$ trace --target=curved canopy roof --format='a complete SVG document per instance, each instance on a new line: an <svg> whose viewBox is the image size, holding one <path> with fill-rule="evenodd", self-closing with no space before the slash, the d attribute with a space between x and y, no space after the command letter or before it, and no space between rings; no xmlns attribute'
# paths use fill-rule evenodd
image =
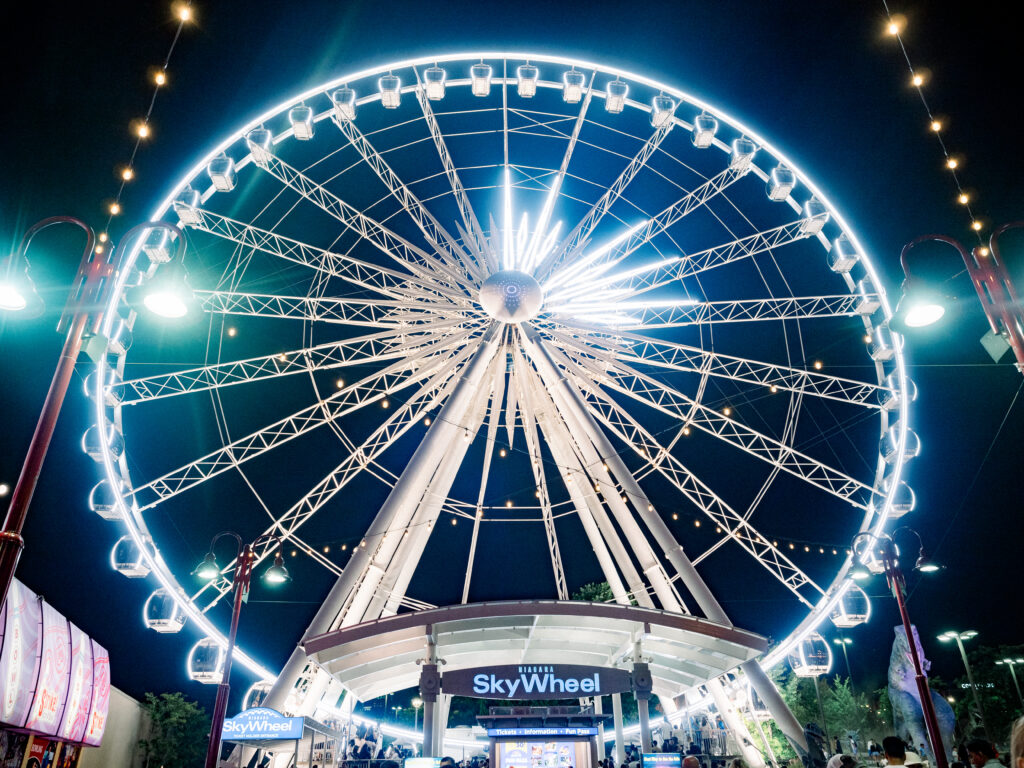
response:
<svg viewBox="0 0 1024 768"><path fill-rule="evenodd" d="M384 694L418 685L421 665L428 655L428 638L434 641L436 658L445 662L441 671L506 664L584 664L606 667L628 667L632 664L635 642L639 642L643 658L649 660L655 694L672 697L765 652L768 642L759 635L697 617L632 606L572 601L517 601L458 605L405 613L338 629L306 640L303 645L310 659L321 665L360 700L368 700Z"/></svg>

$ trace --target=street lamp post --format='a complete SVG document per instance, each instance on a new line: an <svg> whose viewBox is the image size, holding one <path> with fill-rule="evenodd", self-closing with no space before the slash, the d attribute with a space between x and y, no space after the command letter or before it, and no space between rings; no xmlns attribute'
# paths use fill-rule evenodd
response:
<svg viewBox="0 0 1024 768"><path fill-rule="evenodd" d="M423 700L419 697L413 697L411 703L414 709L414 731L418 730L418 715L420 707L423 705Z"/></svg>
<svg viewBox="0 0 1024 768"><path fill-rule="evenodd" d="M1006 658L996 661L996 665L1005 665L1009 667L1012 679L1022 708L1024 708L1024 696L1022 696L1021 689L1018 679L1015 672L1015 666L1018 664L1024 664L1024 658Z"/></svg>
<svg viewBox="0 0 1024 768"><path fill-rule="evenodd" d="M278 549L274 563L264 574L263 579L272 585L291 581L280 550L281 538L276 535L265 534L248 544L244 544L239 534L232 531L222 531L212 538L209 550L203 561L193 573L207 581L220 577L221 573L213 552L216 542L223 536L234 538L237 543L236 556L231 588L235 591L232 615L221 682L218 687L211 723L211 730L205 764L205 768L217 768L220 753L221 737L228 700L231 667L241 606L249 589L252 567L256 559L254 546L265 541L277 541Z"/></svg>
<svg viewBox="0 0 1024 768"><path fill-rule="evenodd" d="M5 600L24 545L22 533L28 510L84 338L98 333L105 305L115 282L113 278L127 251L125 245L141 232L161 227L170 230L176 235L176 248L184 253L184 237L180 229L165 222L145 222L128 231L117 246L105 254L96 245L94 231L82 221L74 217L58 216L40 220L26 231L16 252L0 263L0 310L10 312L42 310L42 304L28 275L27 249L34 236L44 229L59 224L74 224L85 231L86 245L65 307L58 326L58 332L66 331L65 342L19 476L11 497L0 538L0 603Z"/></svg>
<svg viewBox="0 0 1024 768"><path fill-rule="evenodd" d="M832 639L834 644L841 646L843 652L848 674L848 678L850 681L851 692L853 688L852 673L848 656L847 646L852 643L852 639L842 636L841 637Z"/></svg>
<svg viewBox="0 0 1024 768"><path fill-rule="evenodd" d="M865 566L863 561L872 553L879 559L888 584L896 601L907 639L929 740L938 768L948 768L948 760L942 741L930 689L923 670L905 600L905 579L899 565L897 550L892 537L903 529L915 535L919 545L919 554L913 570L923 573L933 573L941 568L926 555L920 535L911 528L902 527L895 530L892 535L884 534L875 535L865 531L854 537L850 550L862 560L849 572L852 579L863 580L873 575ZM866 548L858 549L858 544L868 542Z"/></svg>
<svg viewBox="0 0 1024 768"><path fill-rule="evenodd" d="M989 734L983 707L973 676L964 645L964 640L969 640L978 634L974 629L962 632L948 631L939 635L938 639L943 642L955 641L959 649L972 693L973 700L978 712L983 730L987 739Z"/></svg>
<svg viewBox="0 0 1024 768"><path fill-rule="evenodd" d="M907 258L911 249L925 242L934 241L946 243L958 251L971 278L994 337L1003 339L1016 358L1018 370L1024 373L1024 312L1013 282L1001 259L999 241L1007 230L1024 228L1024 220L1001 225L991 235L988 247L980 246L969 251L958 241L949 237L935 234L918 237L906 245L901 254L901 265L904 271L903 293L892 322L892 327L902 333L906 327L911 330L933 324L945 314L943 298L925 287L921 280L914 277L908 267Z"/></svg>

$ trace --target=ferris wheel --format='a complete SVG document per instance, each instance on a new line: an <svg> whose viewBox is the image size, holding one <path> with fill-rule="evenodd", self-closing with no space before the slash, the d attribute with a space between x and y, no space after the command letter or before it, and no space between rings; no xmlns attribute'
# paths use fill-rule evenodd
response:
<svg viewBox="0 0 1024 768"><path fill-rule="evenodd" d="M143 616L153 630L174 633L190 622L205 636L193 650L193 677L213 683L225 634L211 616L232 585L226 576L198 589L187 573L221 523L208 510L224 510L239 531L282 536L289 555L322 568L324 592L335 577L353 580L333 610L334 625L472 599L482 584L491 600L502 582L540 598L566 599L584 580L605 580L615 602L689 612L694 604L674 559L683 551L725 602L763 593L786 624L747 628L783 638L763 664L773 666L825 621L848 627L867 618L866 596L848 580L848 541L914 508L902 467L919 449L907 417L914 384L906 377L900 339L889 332L890 305L869 256L820 187L763 136L712 105L663 82L585 61L521 53L482 52L403 61L333 79L249 120L177 180L152 217L182 226L190 244L184 263L171 258L166 230L156 230L130 255L106 315L107 352L90 384L97 418L84 443L104 472L89 504L125 529L110 558L117 571L155 582ZM162 287L164 320L129 308L133 290ZM236 658L260 680L273 680L277 673L241 647ZM434 546L449 565L439 599L428 572ZM514 563L524 541L537 545L541 557ZM257 559L275 556L279 546L268 539Z"/></svg>

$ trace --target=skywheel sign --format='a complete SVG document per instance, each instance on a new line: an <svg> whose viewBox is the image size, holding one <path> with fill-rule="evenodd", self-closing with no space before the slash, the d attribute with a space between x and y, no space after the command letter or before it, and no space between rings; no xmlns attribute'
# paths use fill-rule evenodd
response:
<svg viewBox="0 0 1024 768"><path fill-rule="evenodd" d="M627 670L579 665L557 665L503 665L450 671L443 674L441 688L444 693L471 697L510 700L522 700L575 699L581 696L620 693L632 690L631 676Z"/></svg>
<svg viewBox="0 0 1024 768"><path fill-rule="evenodd" d="M222 732L222 740L235 741L275 739L301 739L303 732L303 717L286 717L276 710L263 707L256 707L244 711L224 722Z"/></svg>

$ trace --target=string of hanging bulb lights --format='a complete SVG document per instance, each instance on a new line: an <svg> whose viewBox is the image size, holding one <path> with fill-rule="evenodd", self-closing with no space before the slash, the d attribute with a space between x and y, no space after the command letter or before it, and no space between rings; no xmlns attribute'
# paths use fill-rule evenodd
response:
<svg viewBox="0 0 1024 768"><path fill-rule="evenodd" d="M113 219L124 211L122 198L127 185L136 178L135 161L143 141L149 139L152 135L151 119L158 94L168 81L168 66L184 27L188 24L194 22L195 14L191 2L186 1L173 4L172 12L177 24L173 38L161 65L152 69L149 80L152 86L152 92L147 109L143 117L132 122L130 128L134 140L128 161L117 169L117 176L120 181L116 194L106 203L107 220L98 237L99 242L95 246L96 253L103 253L109 238L109 232Z"/></svg>
<svg viewBox="0 0 1024 768"><path fill-rule="evenodd" d="M887 1L882 0L887 19L885 30L886 35L895 39L899 46L910 74L910 86L916 90L927 116L928 130L936 139L942 153L944 165L953 181L956 191L956 202L967 212L970 229L977 239L981 255L988 256L988 249L982 238L983 222L972 206L972 195L963 185L960 173L963 158L957 154L950 151L943 134L947 127L943 120L935 115L924 91L930 80L930 75L926 69L915 67L910 57L903 34L907 26L907 20L904 15L892 12Z"/></svg>

